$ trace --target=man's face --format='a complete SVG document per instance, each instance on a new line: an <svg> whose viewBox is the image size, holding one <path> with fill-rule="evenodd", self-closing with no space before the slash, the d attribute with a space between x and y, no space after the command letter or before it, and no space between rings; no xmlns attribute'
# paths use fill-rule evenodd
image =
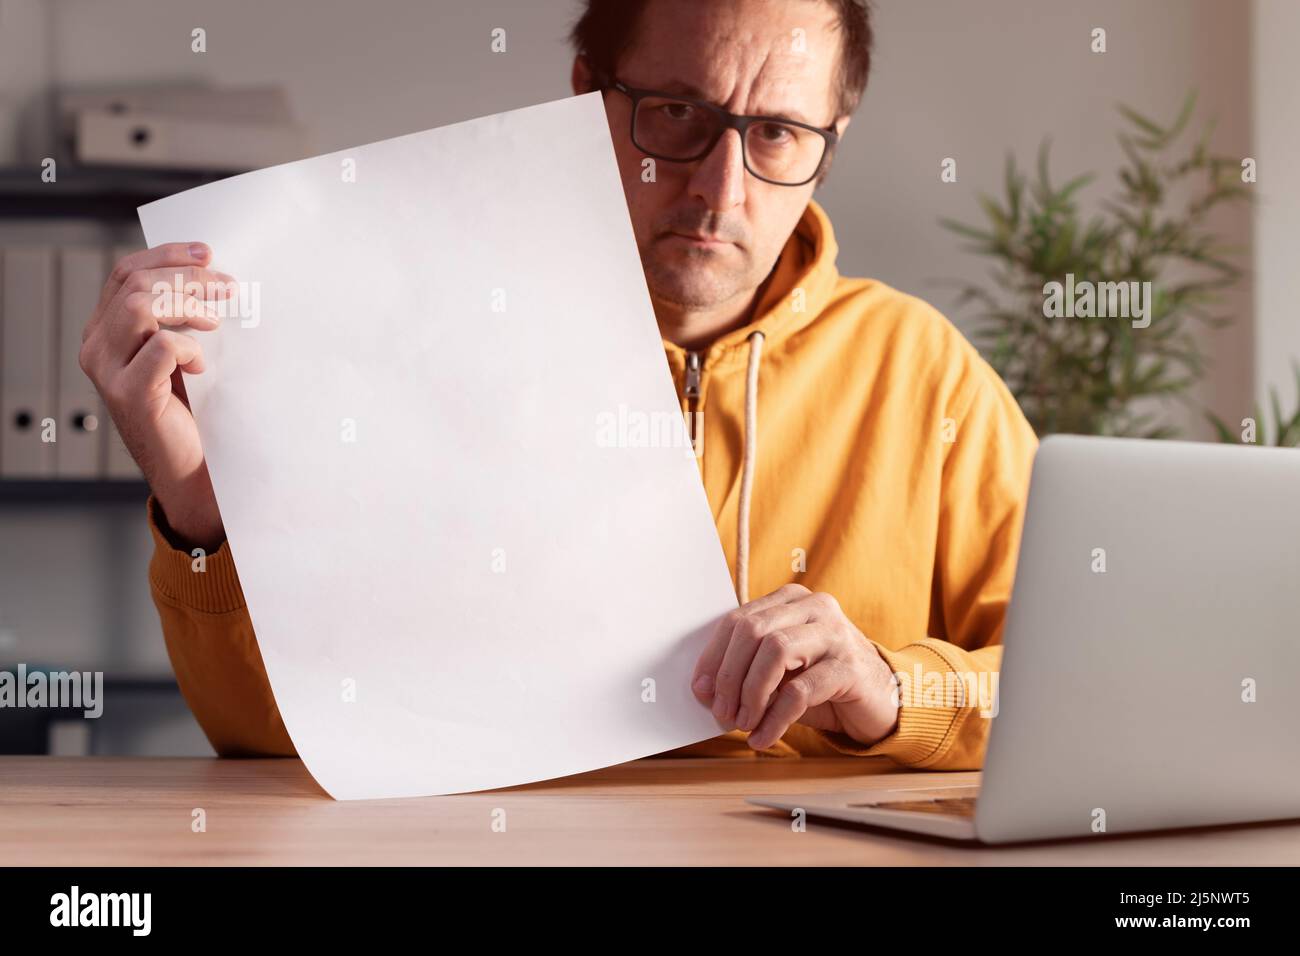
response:
<svg viewBox="0 0 1300 956"><path fill-rule="evenodd" d="M739 133L728 129L708 156L686 164L655 159L655 182L643 182L643 153L630 141L631 99L613 90L604 99L634 229L651 295L657 300L694 312L746 301L767 276L813 193L815 182L796 187L774 185L755 178L744 167ZM826 128L834 121L835 81L840 49L832 10L827 3L772 0L651 0L644 11L633 44L618 64L616 78L631 87L675 93L716 104L736 114L779 116Z"/></svg>

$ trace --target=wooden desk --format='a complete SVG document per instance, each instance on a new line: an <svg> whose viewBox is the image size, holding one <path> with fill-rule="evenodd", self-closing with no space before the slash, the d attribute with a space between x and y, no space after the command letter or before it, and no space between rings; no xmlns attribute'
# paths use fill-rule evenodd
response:
<svg viewBox="0 0 1300 956"><path fill-rule="evenodd" d="M793 832L787 815L745 804L745 795L868 788L897 784L889 762L874 759L653 759L550 782L479 794L388 801L334 802L321 791L298 760L0 757L0 865L444 865L453 864L772 865L964 865L1019 864L1137 865L1286 864L1300 863L1300 823L1259 825L1137 837L1102 838L999 849L968 847L809 820L806 833ZM207 833L191 833L191 812L199 806L206 811ZM948 784L974 775L913 774L910 784L941 778ZM507 832L492 832L492 812L506 810Z"/></svg>

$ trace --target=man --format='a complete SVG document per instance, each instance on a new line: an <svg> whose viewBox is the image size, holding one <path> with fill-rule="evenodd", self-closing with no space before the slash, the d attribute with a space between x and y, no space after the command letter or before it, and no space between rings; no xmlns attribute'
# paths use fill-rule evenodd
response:
<svg viewBox="0 0 1300 956"><path fill-rule="evenodd" d="M839 277L831 223L811 198L847 128L868 76L872 29L863 0L590 0L575 28L574 92L602 91L633 225L669 364L696 441L703 481L743 606L724 620L694 669L693 692L732 732L688 752L883 755L907 766L969 770L983 761L1001 640L1035 437L1004 385L953 327L932 308L879 282ZM149 575L179 685L218 753L293 754L267 681L178 371L202 372L201 345L158 322L211 329L208 319L154 319L149 291L156 281L224 281L205 266L212 250L179 244L133 254L119 263L86 330L82 361L150 482L149 517L157 545ZM207 551L205 573L191 573L192 548Z"/></svg>

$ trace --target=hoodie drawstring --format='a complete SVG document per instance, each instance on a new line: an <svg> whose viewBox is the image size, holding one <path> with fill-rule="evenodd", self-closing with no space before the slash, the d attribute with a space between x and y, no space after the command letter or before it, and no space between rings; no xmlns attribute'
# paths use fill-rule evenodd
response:
<svg viewBox="0 0 1300 956"><path fill-rule="evenodd" d="M737 579L737 596L742 605L748 602L749 528L750 506L757 449L757 413L758 381L764 333L756 331L748 337L750 347L748 363L744 414L745 424L743 459L738 508L736 559Z"/></svg>

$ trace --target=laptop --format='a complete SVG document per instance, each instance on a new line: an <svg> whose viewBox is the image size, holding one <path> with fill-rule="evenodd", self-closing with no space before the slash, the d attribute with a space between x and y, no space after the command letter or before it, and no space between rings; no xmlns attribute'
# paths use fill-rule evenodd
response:
<svg viewBox="0 0 1300 956"><path fill-rule="evenodd" d="M881 790L752 797L757 805L886 828L989 844L1300 818L1300 450L1129 439L1052 436L1042 442L1035 459L1013 593L1008 609L998 694L985 711L993 722L982 773L888 775Z"/></svg>

